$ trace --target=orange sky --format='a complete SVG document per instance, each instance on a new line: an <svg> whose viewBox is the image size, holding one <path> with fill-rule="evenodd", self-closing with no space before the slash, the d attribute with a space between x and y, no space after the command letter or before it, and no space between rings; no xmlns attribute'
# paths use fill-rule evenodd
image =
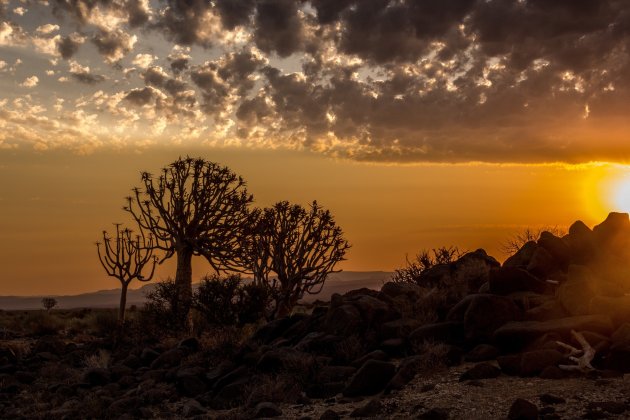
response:
<svg viewBox="0 0 630 420"><path fill-rule="evenodd" d="M559 1L523 0L389 0L379 1L277 0L205 1L186 2L122 0L110 1L72 0L36 1L0 0L0 290L0 294L74 293L117 286L100 270L93 245L102 229L127 219L121 208L130 188L138 185L140 170L155 171L182 155L198 156L227 165L246 179L260 207L282 200L305 204L315 199L331 210L353 246L342 268L349 270L393 270L422 248L456 245L463 249L484 248L501 260L500 243L524 227L565 226L580 218L591 226L604 218L609 210L629 210L630 131L630 32L626 30L630 2L607 0ZM173 273L168 263L158 272L158 279ZM196 278L208 268L197 263Z"/></svg>
<svg viewBox="0 0 630 420"><path fill-rule="evenodd" d="M331 210L353 246L341 268L347 270L391 270L403 264L406 254L412 255L422 248L451 245L470 250L482 247L499 259L505 258L500 251L502 241L527 226L565 226L579 218L591 225L603 219L608 210L623 209L614 199L615 183L623 181L627 169L618 165L499 165L477 164L445 165L382 165L331 159L303 152L238 150L189 151L192 156L200 155L228 166L245 178L258 206L267 206L280 199L305 204L315 199ZM62 294L116 287L117 281L104 275L96 257L94 245L102 229L109 229L112 222L130 222L121 208L130 188L139 184L139 170L155 171L186 151L173 149L153 149L142 153L110 152L81 156L64 152L33 153L3 152L0 156L0 174L4 181L0 187L0 264L3 268L0 280L0 294ZM166 263L158 272L157 279L173 274L173 263ZM194 277L202 276L209 268L199 260L195 267Z"/></svg>

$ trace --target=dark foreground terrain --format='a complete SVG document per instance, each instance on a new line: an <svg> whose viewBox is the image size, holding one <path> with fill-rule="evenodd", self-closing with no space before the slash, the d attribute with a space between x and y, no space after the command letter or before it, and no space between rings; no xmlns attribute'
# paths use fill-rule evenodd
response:
<svg viewBox="0 0 630 420"><path fill-rule="evenodd" d="M149 332L161 326L143 324L135 311L124 339L114 346L111 337L114 315L106 311L2 313L0 356L0 415L4 418L210 418L239 419L271 417L325 419L356 417L438 419L513 418L523 419L630 418L630 296L630 221L627 214L612 214L602 223L592 229L577 221L562 238L545 231L538 240L526 243L501 265L481 249L467 254L452 263L437 265L423 272L417 283L385 283L379 291L363 289L332 295L330 302L316 303L285 318L240 328L214 329L193 337L170 337Z"/></svg>

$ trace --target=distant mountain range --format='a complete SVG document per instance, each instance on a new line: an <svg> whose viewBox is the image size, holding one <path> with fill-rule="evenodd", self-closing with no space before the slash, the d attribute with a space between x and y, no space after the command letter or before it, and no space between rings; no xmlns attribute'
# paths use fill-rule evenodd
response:
<svg viewBox="0 0 630 420"><path fill-rule="evenodd" d="M0 310L19 310L38 309L42 308L41 298L46 297L54 297L58 303L57 308L63 309L78 308L98 308L117 307L119 303L120 288L73 295L64 295L54 296L50 295L32 296L0 296ZM328 278L321 292L316 295L308 295L304 297L304 301L329 300L333 292L342 294L348 291L361 288L380 289L381 285L391 277L392 272L353 272L349 271L331 274ZM137 289L129 290L127 296L127 305L143 305L145 298L145 294L156 286L150 283Z"/></svg>

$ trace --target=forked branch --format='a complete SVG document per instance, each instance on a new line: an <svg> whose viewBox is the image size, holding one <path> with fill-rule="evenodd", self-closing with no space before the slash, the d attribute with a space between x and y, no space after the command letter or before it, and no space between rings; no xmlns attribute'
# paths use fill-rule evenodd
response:
<svg viewBox="0 0 630 420"><path fill-rule="evenodd" d="M559 341L555 342L561 347L569 351L568 358L576 364L574 365L560 365L559 368L568 371L573 371L588 372L594 369L591 363L595 356L596 350L592 347L581 333L572 330L571 333L583 349L579 349L571 345Z"/></svg>

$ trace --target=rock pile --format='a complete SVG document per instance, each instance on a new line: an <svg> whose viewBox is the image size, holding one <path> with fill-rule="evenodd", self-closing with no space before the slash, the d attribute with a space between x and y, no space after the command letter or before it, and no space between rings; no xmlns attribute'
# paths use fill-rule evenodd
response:
<svg viewBox="0 0 630 420"><path fill-rule="evenodd" d="M350 399L368 397L401 389L432 361L427 355L439 347L439 354L448 365L465 361L479 363L461 376L460 381L475 381L496 377L502 374L559 378L576 373L565 367L574 364L559 341L580 349L576 334L585 339L595 352L592 365L601 376L630 372L630 295L630 220L627 214L611 213L605 221L591 229L581 222L574 223L563 238L544 231L538 240L526 243L501 265L481 249L467 254L452 263L435 266L422 275L427 287L404 283L385 283L379 291L361 289L332 297L329 304L315 307L311 314L297 314L268 323L257 330L231 359L210 367L194 361L200 346L195 338L188 339L171 348L146 347L133 349L123 357L115 358L109 366L86 369L80 378L61 378L40 392L53 417L79 416L87 397L96 399L114 416L130 413L134 416L150 416L149 407L167 400L178 401L177 415L194 416L212 409L224 409L247 403L252 417L282 416L281 410L272 403L252 397L252 387L261 386L267 377L288 378L305 391L295 397L294 402L337 397ZM20 358L8 350L0 352L0 384L2 395L16 395L39 381L35 374L53 362L58 366L76 366L91 349L73 347L54 338L38 340L29 356ZM510 409L510 418L526 418L533 409L521 401ZM379 412L377 400L361 408L366 412Z"/></svg>

